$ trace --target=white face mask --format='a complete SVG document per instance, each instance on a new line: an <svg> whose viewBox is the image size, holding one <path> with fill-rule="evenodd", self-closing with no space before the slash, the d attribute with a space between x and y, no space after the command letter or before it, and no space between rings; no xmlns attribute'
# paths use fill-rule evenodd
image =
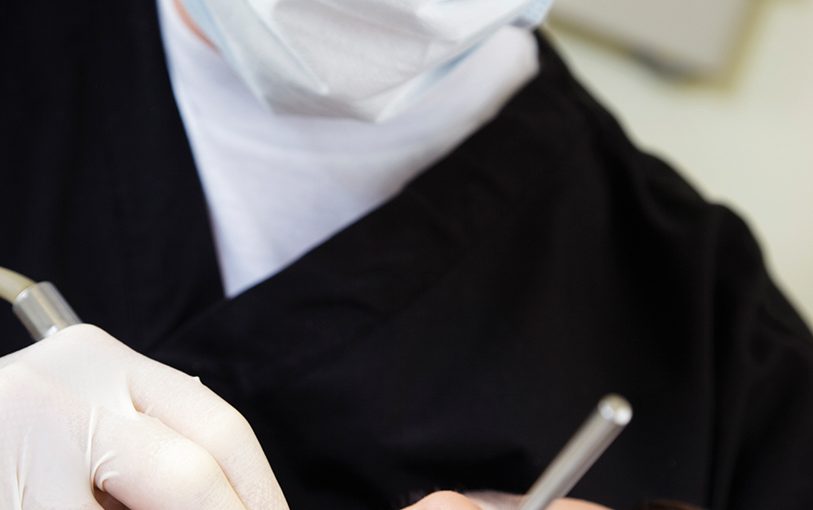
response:
<svg viewBox="0 0 813 510"><path fill-rule="evenodd" d="M542 21L553 0L182 0L192 18L211 39L252 91L275 111L282 113L355 118L372 121L384 120L406 109L446 74L479 43L507 24L536 25Z"/></svg>

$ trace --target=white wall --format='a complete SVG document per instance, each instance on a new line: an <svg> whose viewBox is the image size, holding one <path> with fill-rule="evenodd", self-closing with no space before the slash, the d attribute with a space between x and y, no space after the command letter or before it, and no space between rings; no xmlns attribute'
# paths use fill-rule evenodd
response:
<svg viewBox="0 0 813 510"><path fill-rule="evenodd" d="M754 0L623 0L602 1L597 0L556 0L553 14L556 20L586 29L645 53L651 59L658 60L671 67L689 73L704 75L717 72L729 58L739 38Z"/></svg>
<svg viewBox="0 0 813 510"><path fill-rule="evenodd" d="M642 66L619 50L601 46L555 25L549 27L570 65L594 93L619 116L633 137L643 146L673 163L710 199L726 203L744 216L759 237L774 276L808 321L813 325L813 0L761 0L751 23L737 62L727 75L713 83L677 83L661 77Z"/></svg>

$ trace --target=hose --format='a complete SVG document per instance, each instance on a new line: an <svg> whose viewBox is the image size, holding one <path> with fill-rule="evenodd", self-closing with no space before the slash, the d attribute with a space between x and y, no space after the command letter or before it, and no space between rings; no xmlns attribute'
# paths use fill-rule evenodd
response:
<svg viewBox="0 0 813 510"><path fill-rule="evenodd" d="M13 304L19 294L36 283L33 281L15 272L0 266L0 298L1 298Z"/></svg>

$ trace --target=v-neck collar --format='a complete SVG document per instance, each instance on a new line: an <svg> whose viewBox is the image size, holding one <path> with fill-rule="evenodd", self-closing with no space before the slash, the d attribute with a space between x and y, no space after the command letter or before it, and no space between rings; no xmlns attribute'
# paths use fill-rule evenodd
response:
<svg viewBox="0 0 813 510"><path fill-rule="evenodd" d="M506 105L500 115L440 162L422 174L394 198L318 246L279 273L229 300L223 296L206 204L170 84L154 2L132 4L127 9L144 11L124 14L119 7L100 8L96 14L106 21L99 36L100 56L97 76L103 100L110 169L114 173L122 220L121 240L126 252L132 334L144 350L185 344L191 338L269 337L260 345L282 347L288 337L292 342L306 334L314 338L327 331L356 335L408 305L448 272L516 207L531 188L532 173L510 171L514 166L527 165L529 151L555 150L555 143L544 149L526 121L543 77L539 76ZM131 37L113 37L119 31L126 31Z"/></svg>
<svg viewBox="0 0 813 510"><path fill-rule="evenodd" d="M412 306L461 266L480 246L488 243L505 228L509 228L529 200L539 199L540 176L546 174L555 183L564 169L538 169L533 162L539 153L554 156L562 151L557 140L540 140L537 129L558 120L558 116L538 112L540 88L545 78L538 77L518 94L497 117L440 162L416 178L398 195L312 250L280 272L231 299L222 299L197 315L163 343L154 355L194 372L219 373L234 387L246 382L244 365L258 363L267 369L269 363L278 368L302 366L303 359L369 334ZM277 376L284 379L284 371L277 370Z"/></svg>

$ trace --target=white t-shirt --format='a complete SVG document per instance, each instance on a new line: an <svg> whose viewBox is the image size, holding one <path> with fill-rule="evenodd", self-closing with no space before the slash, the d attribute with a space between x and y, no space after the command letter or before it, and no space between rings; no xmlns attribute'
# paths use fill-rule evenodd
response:
<svg viewBox="0 0 813 510"><path fill-rule="evenodd" d="M226 295L233 296L271 276L396 194L407 182L447 154L492 117L510 97L538 72L536 45L529 31L511 27L504 27L406 113L378 125L351 120L292 116L273 113L254 97L219 54L193 34L183 22L171 0L158 0L164 41L173 88L208 203L216 248Z"/></svg>

